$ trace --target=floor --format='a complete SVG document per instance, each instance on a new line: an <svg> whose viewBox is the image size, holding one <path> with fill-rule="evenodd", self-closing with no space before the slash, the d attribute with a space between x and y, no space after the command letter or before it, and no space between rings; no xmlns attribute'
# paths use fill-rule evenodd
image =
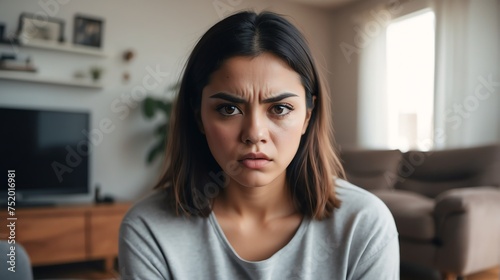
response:
<svg viewBox="0 0 500 280"><path fill-rule="evenodd" d="M77 280L120 280L119 276L117 272L103 272L103 264L100 262L88 262L86 263L79 263L55 266L39 267L34 269L34 278L40 280L56 279ZM438 274L433 272L425 271L410 267L401 267L401 280L427 280L440 279ZM500 280L500 267L499 267L466 277L466 280Z"/></svg>
<svg viewBox="0 0 500 280"><path fill-rule="evenodd" d="M500 280L500 268L495 268L497 269L494 269L479 273L475 274L473 276L466 278L469 280Z"/></svg>

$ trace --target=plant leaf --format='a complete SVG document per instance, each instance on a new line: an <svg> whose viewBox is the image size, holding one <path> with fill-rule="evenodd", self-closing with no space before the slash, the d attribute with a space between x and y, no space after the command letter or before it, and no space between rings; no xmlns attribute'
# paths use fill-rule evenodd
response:
<svg viewBox="0 0 500 280"><path fill-rule="evenodd" d="M164 154L165 148L165 143L162 138L160 141L156 143L154 147L150 150L147 156L147 161L149 164L152 163L157 156L160 155Z"/></svg>
<svg viewBox="0 0 500 280"><path fill-rule="evenodd" d="M143 102L143 111L146 118L151 119L155 114L157 106L157 104L156 100L151 97L146 97L144 101Z"/></svg>
<svg viewBox="0 0 500 280"><path fill-rule="evenodd" d="M170 113L172 108L172 103L169 101L162 101L157 103L157 107L162 110L165 114L167 118L170 117Z"/></svg>
<svg viewBox="0 0 500 280"><path fill-rule="evenodd" d="M163 136L162 139L164 139L164 135L165 137L167 131L168 125L168 123L164 123L157 126L157 127L155 131L156 134L162 136Z"/></svg>

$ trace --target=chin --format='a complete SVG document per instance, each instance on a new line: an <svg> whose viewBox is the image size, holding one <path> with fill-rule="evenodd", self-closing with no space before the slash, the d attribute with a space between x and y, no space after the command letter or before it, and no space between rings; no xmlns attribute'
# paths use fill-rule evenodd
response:
<svg viewBox="0 0 500 280"><path fill-rule="evenodd" d="M251 182L248 183L244 182L243 182L238 182L239 185L246 188L261 188L266 186L270 184L263 183Z"/></svg>
<svg viewBox="0 0 500 280"><path fill-rule="evenodd" d="M231 179L239 184L239 185L250 188L256 188L268 186L278 179L279 176L271 176L263 174L255 174L254 172L250 172L246 174L241 174L240 176L232 177Z"/></svg>

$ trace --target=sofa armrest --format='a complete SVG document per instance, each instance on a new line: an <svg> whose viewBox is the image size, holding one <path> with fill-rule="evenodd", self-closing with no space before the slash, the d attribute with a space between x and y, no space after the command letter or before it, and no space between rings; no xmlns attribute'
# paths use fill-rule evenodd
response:
<svg viewBox="0 0 500 280"><path fill-rule="evenodd" d="M500 188L479 186L474 187L448 190L436 197L434 214L436 222L436 236L440 244L437 253L437 261L442 269L459 272L463 275L500 264Z"/></svg>
<svg viewBox="0 0 500 280"><path fill-rule="evenodd" d="M495 187L483 186L479 186L475 187L463 188L449 190L442 193L435 198L435 208L434 212L437 223L437 226L441 225L447 216L467 212L473 207L480 207L481 204L486 207L490 204L497 204L500 208L500 189Z"/></svg>

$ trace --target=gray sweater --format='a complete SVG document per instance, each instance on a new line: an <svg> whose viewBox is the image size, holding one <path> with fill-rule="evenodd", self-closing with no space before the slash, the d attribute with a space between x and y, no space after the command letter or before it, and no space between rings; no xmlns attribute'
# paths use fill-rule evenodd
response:
<svg viewBox="0 0 500 280"><path fill-rule="evenodd" d="M128 212L121 225L119 247L119 260L120 272L123 280L134 279L154 280L159 279L322 279L399 279L399 252L398 235L392 215L384 204L372 194L343 180L336 180L336 191L343 204L330 218L320 221L304 218L294 236L288 244L266 260L258 261L247 261L239 257L225 237L212 212L208 218L175 216L165 205L165 191L157 191L139 202Z"/></svg>

